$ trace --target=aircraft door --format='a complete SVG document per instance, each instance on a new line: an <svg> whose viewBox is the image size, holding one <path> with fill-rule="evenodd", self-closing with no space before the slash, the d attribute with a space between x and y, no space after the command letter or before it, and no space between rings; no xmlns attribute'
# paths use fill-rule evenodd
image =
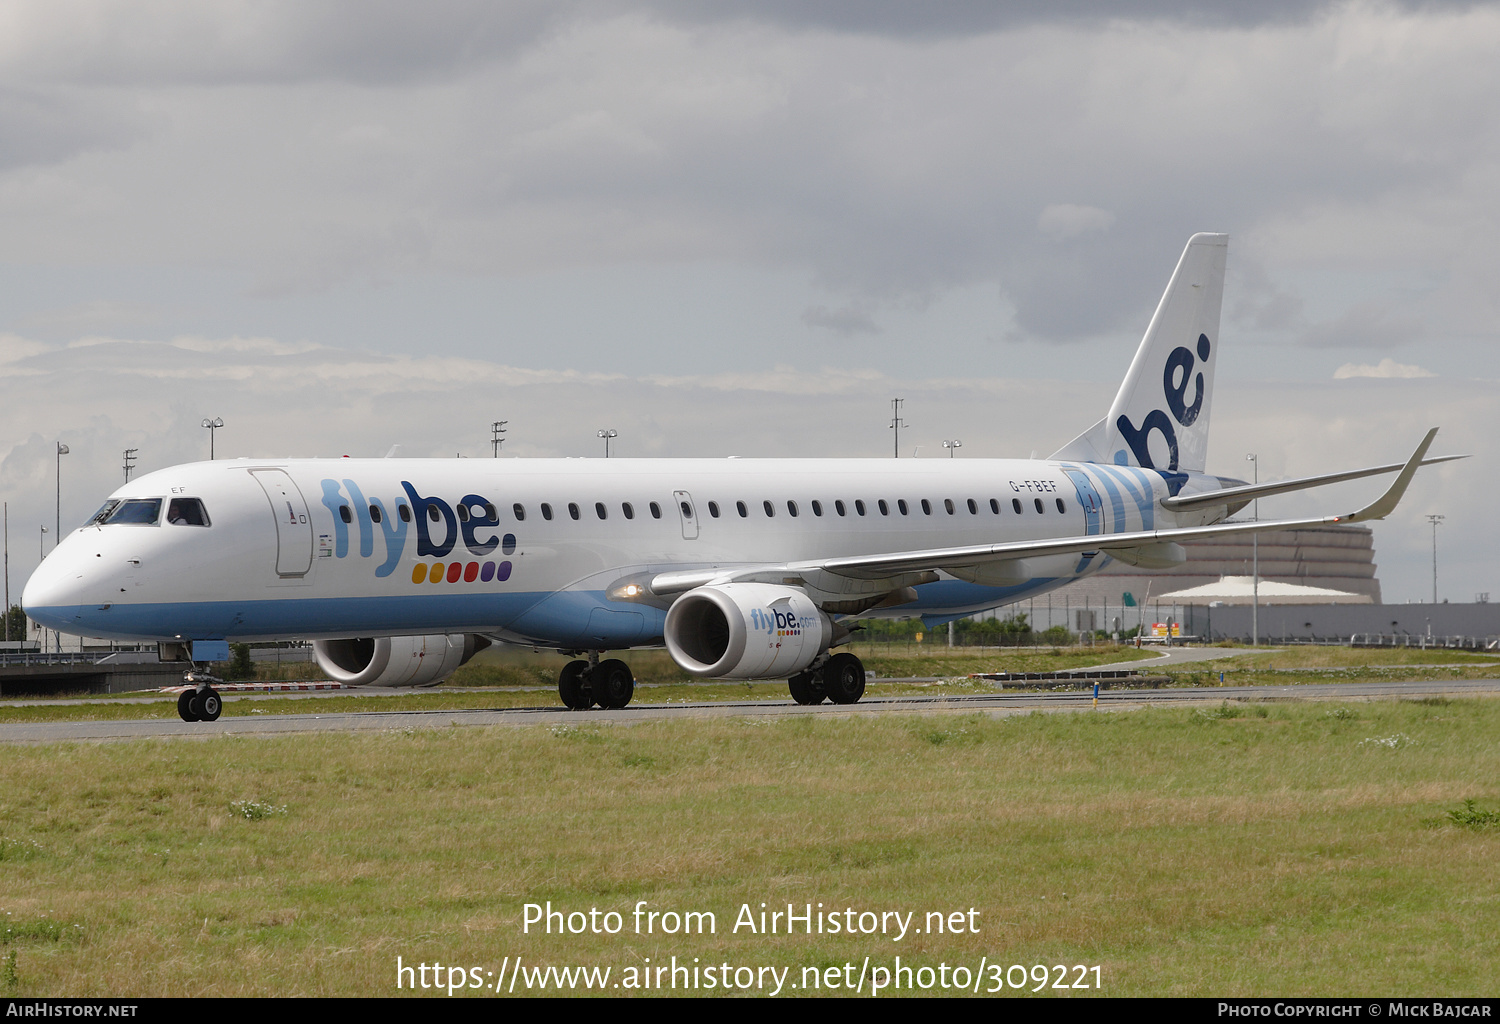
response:
<svg viewBox="0 0 1500 1024"><path fill-rule="evenodd" d="M265 492L277 524L278 547L276 565L277 575L283 579L304 577L310 569L313 558L313 530L305 501L300 491L287 473L279 469L255 469L249 471Z"/></svg>
<svg viewBox="0 0 1500 1024"><path fill-rule="evenodd" d="M679 513L683 538L687 540L696 540L699 536L699 526L695 506L689 492L678 490L673 492L673 499Z"/></svg>
<svg viewBox="0 0 1500 1024"><path fill-rule="evenodd" d="M1087 473L1071 468L1063 470L1074 484L1079 502L1085 513L1086 535L1093 535L1102 532L1102 518L1103 508L1102 501Z"/></svg>

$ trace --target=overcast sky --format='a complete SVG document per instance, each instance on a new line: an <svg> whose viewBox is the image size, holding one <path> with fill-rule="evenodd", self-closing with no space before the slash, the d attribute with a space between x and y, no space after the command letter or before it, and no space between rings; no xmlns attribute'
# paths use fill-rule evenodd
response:
<svg viewBox="0 0 1500 1024"><path fill-rule="evenodd" d="M1424 472L1399 512L1374 530L1386 600L1431 599L1430 512L1448 516L1439 536L1441 596L1465 601L1500 588L1495 439L1500 433L1500 8L1489 3L1218 3L600 2L0 2L0 495L10 506L12 600L36 561L39 525L54 521L55 441L63 440L62 519L75 524L121 481L121 451L136 446L143 471L207 456L203 416L223 416L220 455L437 455L487 456L490 420L509 419L512 455L599 455L598 428L616 428L619 455L887 455L891 396L906 396L907 448L929 458L958 436L963 457L1046 455L1103 414L1188 236L1204 229L1232 235L1209 470L1247 477L1246 452L1259 452L1262 479L1404 459L1428 425L1442 427L1437 449L1476 457ZM1342 511L1372 495L1370 484L1263 503L1263 516Z"/></svg>

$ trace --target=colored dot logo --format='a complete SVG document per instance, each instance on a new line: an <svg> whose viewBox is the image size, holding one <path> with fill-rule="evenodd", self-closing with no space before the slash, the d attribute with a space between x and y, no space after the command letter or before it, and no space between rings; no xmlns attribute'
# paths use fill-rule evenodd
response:
<svg viewBox="0 0 1500 1024"><path fill-rule="evenodd" d="M506 582L512 573L512 564L509 560L496 563L488 561L483 563L458 561L449 563L435 562L431 564L417 563L413 569L411 579L413 584L429 583L433 584L467 582Z"/></svg>

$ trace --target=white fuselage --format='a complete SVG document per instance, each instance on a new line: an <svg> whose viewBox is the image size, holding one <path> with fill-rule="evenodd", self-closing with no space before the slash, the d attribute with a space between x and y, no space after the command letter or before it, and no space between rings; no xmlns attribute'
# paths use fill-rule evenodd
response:
<svg viewBox="0 0 1500 1024"><path fill-rule="evenodd" d="M595 460L224 460L185 465L142 476L115 492L111 500L162 499L154 522L88 524L65 537L29 581L23 601L30 616L47 627L81 635L123 639L300 639L471 632L545 647L611 649L661 644L664 606L617 601L610 592L621 580L654 573L1199 525L1215 521L1225 510L1174 517L1157 504L1167 494L1220 487L1218 478L1121 466L1017 460ZM916 600L869 613L946 620L1050 590L1098 570L1109 558L1089 553L1028 560L1026 579L993 587L944 576L916 588ZM173 498L199 499L209 525L168 522Z"/></svg>

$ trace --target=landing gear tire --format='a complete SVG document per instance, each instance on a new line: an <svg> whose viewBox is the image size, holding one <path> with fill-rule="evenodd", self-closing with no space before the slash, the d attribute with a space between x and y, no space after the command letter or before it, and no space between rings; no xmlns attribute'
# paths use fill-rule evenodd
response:
<svg viewBox="0 0 1500 1024"><path fill-rule="evenodd" d="M786 680L792 698L798 705L816 705L823 702L825 695L821 672L808 670Z"/></svg>
<svg viewBox="0 0 1500 1024"><path fill-rule="evenodd" d="M182 692L179 696L177 703L177 708L180 718L186 722L192 722L200 720L200 714L194 710L193 702L197 695L195 690L189 689Z"/></svg>
<svg viewBox="0 0 1500 1024"><path fill-rule="evenodd" d="M861 661L853 654L843 653L832 656L822 669L824 689L832 701L837 704L853 704L861 698L865 689L865 671Z"/></svg>
<svg viewBox="0 0 1500 1024"><path fill-rule="evenodd" d="M199 714L200 720L212 722L219 719L222 709L222 700L219 694L209 687L200 693L196 704Z"/></svg>
<svg viewBox="0 0 1500 1024"><path fill-rule="evenodd" d="M587 661L580 659L569 662L560 672L558 688L561 699L568 708L576 710L587 710L594 702L588 675L589 665Z"/></svg>
<svg viewBox="0 0 1500 1024"><path fill-rule="evenodd" d="M594 699L601 708L617 709L626 707L633 697L634 685L633 675L628 665L621 660L611 659L599 663L589 671L590 688Z"/></svg>

